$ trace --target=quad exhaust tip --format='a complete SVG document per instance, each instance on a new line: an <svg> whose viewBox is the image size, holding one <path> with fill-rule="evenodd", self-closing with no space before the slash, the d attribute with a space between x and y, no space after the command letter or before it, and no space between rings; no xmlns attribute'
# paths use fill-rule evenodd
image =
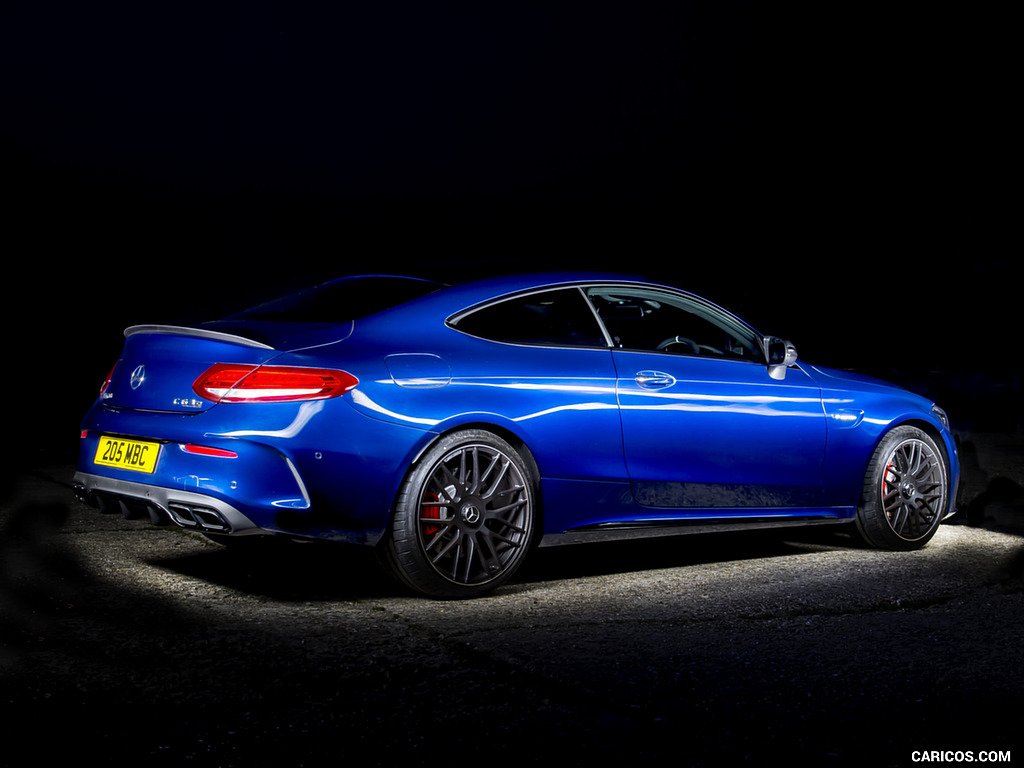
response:
<svg viewBox="0 0 1024 768"><path fill-rule="evenodd" d="M231 533L232 527L220 512L212 508L188 503L169 502L166 510L149 502L104 492L89 491L82 485L76 483L74 487L75 495L80 502L97 509L104 514L121 514L125 520L149 520L152 525L157 526L175 525L182 528L219 533Z"/></svg>

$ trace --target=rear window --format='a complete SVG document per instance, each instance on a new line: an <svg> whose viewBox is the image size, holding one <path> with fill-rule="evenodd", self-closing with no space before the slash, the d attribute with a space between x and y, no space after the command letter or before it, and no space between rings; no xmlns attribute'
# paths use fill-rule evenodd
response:
<svg viewBox="0 0 1024 768"><path fill-rule="evenodd" d="M228 319L313 323L332 323L353 320L393 307L435 291L445 286L431 281L391 276L365 276L361 277L342 278L291 294L242 311Z"/></svg>

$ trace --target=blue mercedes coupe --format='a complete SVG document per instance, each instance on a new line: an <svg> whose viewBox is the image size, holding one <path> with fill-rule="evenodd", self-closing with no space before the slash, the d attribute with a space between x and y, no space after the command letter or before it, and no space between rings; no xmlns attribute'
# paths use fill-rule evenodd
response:
<svg viewBox="0 0 1024 768"><path fill-rule="evenodd" d="M895 550L921 548L953 510L959 473L956 448L945 413L930 401L888 383L799 361L791 343L762 334L712 302L669 286L610 275L573 273L495 278L451 286L413 278L377 275L342 278L218 320L189 327L142 325L127 328L123 351L82 423L75 489L79 499L99 508L194 530L226 544L259 535L365 544L377 548L387 569L406 586L435 597L476 597L509 580L534 546L716 530L823 524L847 525L871 546Z"/></svg>

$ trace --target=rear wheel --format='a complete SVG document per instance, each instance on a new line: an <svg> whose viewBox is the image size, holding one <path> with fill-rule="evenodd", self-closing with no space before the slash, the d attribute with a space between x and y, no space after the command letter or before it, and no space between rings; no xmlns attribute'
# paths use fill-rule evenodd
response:
<svg viewBox="0 0 1024 768"><path fill-rule="evenodd" d="M949 482L944 455L932 438L916 427L905 426L896 428L886 435L876 449L869 465L856 521L858 532L867 543L878 548L894 550L912 550L924 546L934 535L948 506Z"/></svg>
<svg viewBox="0 0 1024 768"><path fill-rule="evenodd" d="M472 597L488 592L509 579L525 558L533 536L534 516L533 482L525 461L510 444L487 431L467 430L448 435L430 450L406 477L396 502L390 534L385 544L386 565L402 581L419 592L439 597Z"/></svg>

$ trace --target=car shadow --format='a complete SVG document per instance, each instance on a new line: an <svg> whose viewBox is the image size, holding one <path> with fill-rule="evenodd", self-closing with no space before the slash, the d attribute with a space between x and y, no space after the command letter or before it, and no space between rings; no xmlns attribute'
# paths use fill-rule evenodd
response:
<svg viewBox="0 0 1024 768"><path fill-rule="evenodd" d="M358 601L396 597L405 594L404 589L383 571L373 550L369 547L346 544L313 542L303 543L273 539L257 539L250 542L239 542L250 546L230 546L214 545L201 552L181 556L148 558L147 563L154 567L255 596L286 602Z"/></svg>
<svg viewBox="0 0 1024 768"><path fill-rule="evenodd" d="M758 531L728 531L548 547L536 550L517 577L518 582L546 581L641 572L714 563L800 555L807 551L801 543L812 543L819 547L850 548L860 545L844 527L828 526L819 528L762 530Z"/></svg>
<svg viewBox="0 0 1024 768"><path fill-rule="evenodd" d="M361 601L414 595L386 573L373 550L365 546L331 543L302 543L270 539L256 539L248 546L212 546L204 551L181 556L148 558L146 562L151 566L248 594L283 602ZM539 548L532 553L511 583L523 585L698 565L708 563L800 555L807 552L806 543L839 549L859 545L845 530L790 529L786 530L711 533Z"/></svg>

